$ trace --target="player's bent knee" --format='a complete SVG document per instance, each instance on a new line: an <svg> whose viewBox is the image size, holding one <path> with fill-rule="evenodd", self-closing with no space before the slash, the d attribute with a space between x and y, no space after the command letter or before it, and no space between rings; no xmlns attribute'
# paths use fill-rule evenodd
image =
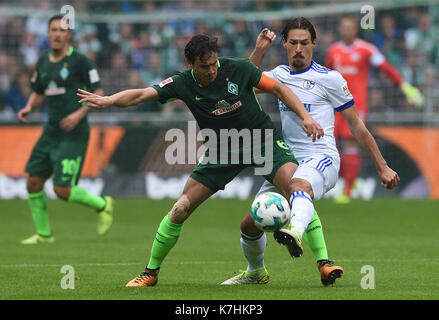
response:
<svg viewBox="0 0 439 320"><path fill-rule="evenodd" d="M172 223L180 224L184 222L188 217L190 214L190 203L187 197L182 195L174 205L172 209L169 213L168 215L169 219Z"/></svg>
<svg viewBox="0 0 439 320"><path fill-rule="evenodd" d="M53 188L54 191L58 198L62 199L63 200L67 201L70 195L70 191L71 189L70 187L60 186L55 185Z"/></svg>
<svg viewBox="0 0 439 320"><path fill-rule="evenodd" d="M26 186L28 193L35 193L39 192L43 189L45 181L44 179L38 177L32 176L30 176L27 180Z"/></svg>
<svg viewBox="0 0 439 320"><path fill-rule="evenodd" d="M314 195L312 187L310 183L306 180L298 178L293 178L291 182L291 186L290 190L292 194L293 193L297 191L302 191L307 193L312 197L310 198L314 198Z"/></svg>

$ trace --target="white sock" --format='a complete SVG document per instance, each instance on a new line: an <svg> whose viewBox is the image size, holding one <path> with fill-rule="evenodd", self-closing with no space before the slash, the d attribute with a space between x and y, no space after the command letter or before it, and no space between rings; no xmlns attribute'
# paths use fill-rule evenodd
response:
<svg viewBox="0 0 439 320"><path fill-rule="evenodd" d="M302 235L304 233L314 214L314 207L313 202L309 194L305 192L301 191L295 191L290 198L291 214L290 222L291 226L291 230L298 231Z"/></svg>
<svg viewBox="0 0 439 320"><path fill-rule="evenodd" d="M264 254L267 244L267 239L264 231L262 234L255 237L249 236L241 233L241 237L240 241L241 243L241 247L246 258L248 262L248 266L247 270L252 271L259 269L264 268Z"/></svg>

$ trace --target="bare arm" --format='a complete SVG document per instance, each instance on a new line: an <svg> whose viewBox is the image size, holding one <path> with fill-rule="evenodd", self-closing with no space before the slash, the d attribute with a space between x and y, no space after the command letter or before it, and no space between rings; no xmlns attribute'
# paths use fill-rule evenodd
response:
<svg viewBox="0 0 439 320"><path fill-rule="evenodd" d="M78 89L77 95L81 98L80 103L86 102L88 107L99 109L104 109L108 107L113 105L119 107L126 107L136 105L143 102L147 102L157 100L159 99L159 95L157 91L151 87L141 89L131 89L122 91L110 96L103 96L85 91L86 90Z"/></svg>
<svg viewBox="0 0 439 320"><path fill-rule="evenodd" d="M250 61L253 63L260 69L262 68L262 62L265 55L268 50L269 49L276 38L276 35L271 31L267 28L264 28L258 36L256 42L254 50L252 52L249 57Z"/></svg>
<svg viewBox="0 0 439 320"><path fill-rule="evenodd" d="M25 107L19 111L17 115L20 121L23 122L27 122L26 116L30 113L36 108L42 104L45 98L45 96L41 94L35 93L37 92L32 92L27 102Z"/></svg>
<svg viewBox="0 0 439 320"><path fill-rule="evenodd" d="M348 124L351 131L355 138L364 150L366 151L373 161L375 165L383 185L385 188L392 189L399 183L400 179L397 173L388 166L377 145L375 140L359 116L355 106L353 106L342 111L341 112Z"/></svg>

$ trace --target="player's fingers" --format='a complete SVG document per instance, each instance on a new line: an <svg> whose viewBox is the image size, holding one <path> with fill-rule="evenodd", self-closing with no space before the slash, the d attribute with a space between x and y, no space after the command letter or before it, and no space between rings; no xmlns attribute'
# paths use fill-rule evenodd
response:
<svg viewBox="0 0 439 320"><path fill-rule="evenodd" d="M276 37L275 33L271 31L269 31L268 33L267 31L266 37L270 39L271 41L275 41L274 40Z"/></svg>
<svg viewBox="0 0 439 320"><path fill-rule="evenodd" d="M324 135L324 131L322 127L320 126L319 125L317 129L318 133L318 139L322 138Z"/></svg>

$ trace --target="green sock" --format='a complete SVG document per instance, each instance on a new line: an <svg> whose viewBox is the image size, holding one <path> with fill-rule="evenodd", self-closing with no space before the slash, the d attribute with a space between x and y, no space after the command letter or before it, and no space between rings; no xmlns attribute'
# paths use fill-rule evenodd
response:
<svg viewBox="0 0 439 320"><path fill-rule="evenodd" d="M37 232L40 236L44 236L48 237L52 235L51 228L50 229L49 219L47 211L47 199L44 190L36 193L28 193L28 200L34 223L36 227Z"/></svg>
<svg viewBox="0 0 439 320"><path fill-rule="evenodd" d="M77 186L72 186L71 189L70 196L69 194L68 202L78 203L92 208L99 211L100 210L104 209L106 202L104 198L99 196L94 195L90 193L81 187Z"/></svg>
<svg viewBox="0 0 439 320"><path fill-rule="evenodd" d="M314 211L314 215L312 219L304 233L303 237L315 256L317 260L328 259L328 255L325 241L323 233L323 229L319 218L316 211Z"/></svg>
<svg viewBox="0 0 439 320"><path fill-rule="evenodd" d="M165 258L169 252L175 245L182 230L184 224L178 224L172 223L166 215L161 222L159 227L154 241L152 246L150 259L147 268L150 269L155 269L159 268L162 262Z"/></svg>

